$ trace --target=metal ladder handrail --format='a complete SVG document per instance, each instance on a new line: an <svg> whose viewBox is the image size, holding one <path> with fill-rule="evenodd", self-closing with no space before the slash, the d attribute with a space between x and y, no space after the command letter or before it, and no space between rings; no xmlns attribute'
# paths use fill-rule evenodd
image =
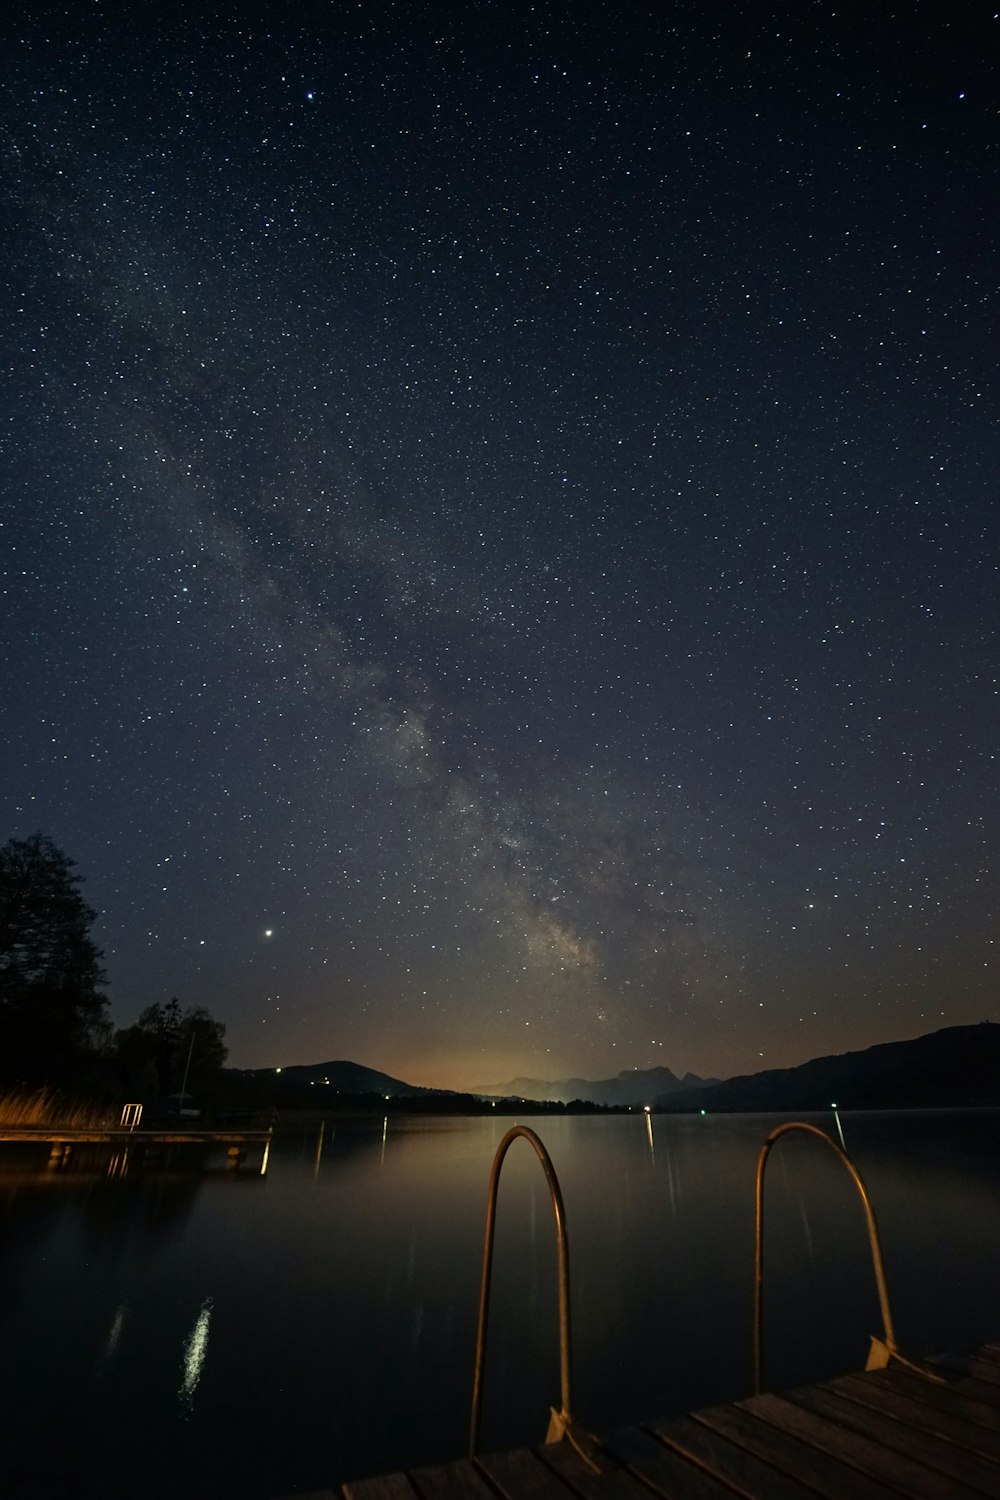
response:
<svg viewBox="0 0 1000 1500"><path fill-rule="evenodd" d="M883 1326L883 1337L872 1336L866 1370L885 1368L893 1359L938 1384L941 1378L922 1364L905 1356L897 1345L889 1297L880 1238L871 1197L860 1173L848 1154L822 1129L806 1121L786 1122L770 1133L761 1150L757 1165L755 1199L755 1285L754 1320L754 1394L761 1394L763 1359L762 1331L763 1311L763 1190L765 1166L770 1153L779 1138L792 1131L803 1131L823 1141L846 1167L861 1197L865 1215Z"/></svg>
<svg viewBox="0 0 1000 1500"><path fill-rule="evenodd" d="M571 1398L571 1340L568 1242L564 1206L559 1183L547 1150L535 1132L524 1126L516 1125L507 1132L498 1146L490 1173L482 1268L470 1430L469 1455L473 1459L478 1452L481 1423L486 1342L492 1271L496 1209L500 1172L508 1150L518 1136L526 1139L533 1148L543 1168L550 1191L556 1230L557 1248L560 1350L561 1411L552 1411L546 1442L559 1441L573 1426Z"/></svg>

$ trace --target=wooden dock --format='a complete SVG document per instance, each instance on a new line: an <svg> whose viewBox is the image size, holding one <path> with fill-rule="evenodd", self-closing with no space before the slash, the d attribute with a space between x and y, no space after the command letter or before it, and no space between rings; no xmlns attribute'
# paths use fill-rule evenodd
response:
<svg viewBox="0 0 1000 1500"><path fill-rule="evenodd" d="M54 1145L103 1144L120 1147L138 1144L263 1144L271 1139L271 1130L224 1130L185 1128L170 1126L149 1129L105 1128L64 1128L44 1127L0 1128L0 1143L34 1143Z"/></svg>
<svg viewBox="0 0 1000 1500"><path fill-rule="evenodd" d="M124 1175L130 1161L134 1164L161 1159L164 1148L225 1147L229 1166L241 1166L250 1147L259 1147L262 1153L261 1174L266 1171L272 1133L269 1129L250 1130L202 1129L162 1124L154 1128L98 1127L81 1128L52 1126L0 1128L0 1144L31 1144L48 1147L48 1166L53 1169L65 1168L76 1159L79 1148L105 1148L109 1156L109 1175Z"/></svg>
<svg viewBox="0 0 1000 1500"><path fill-rule="evenodd" d="M650 1500L651 1494L665 1500L785 1500L899 1500L1000 1500L1000 1344L990 1344L965 1359L946 1357L930 1363L946 1382L939 1385L898 1365L784 1393L764 1395L583 1441L577 1447L569 1440L358 1481L296 1497L300 1500Z"/></svg>

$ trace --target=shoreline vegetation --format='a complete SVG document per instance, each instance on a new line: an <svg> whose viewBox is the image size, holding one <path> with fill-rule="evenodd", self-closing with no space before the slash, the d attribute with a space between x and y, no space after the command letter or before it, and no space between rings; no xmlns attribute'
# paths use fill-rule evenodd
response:
<svg viewBox="0 0 1000 1500"><path fill-rule="evenodd" d="M284 1098L281 1105L246 1102L242 1108L208 1105L183 1121L185 1128L195 1132L220 1126L258 1128L271 1126L278 1132L285 1126L296 1128L342 1116L381 1116L392 1114L483 1116L514 1111L521 1115L608 1114L635 1113L629 1106L607 1107L580 1100L568 1105L557 1102L526 1100L482 1101L471 1096L432 1092L417 1096L370 1093L340 1095L324 1105ZM41 1129L113 1130L119 1128L124 1100L99 1102L83 1097L74 1098L47 1090L12 1089L0 1093L0 1129L36 1132ZM178 1123L175 1108L155 1102L144 1106L142 1124Z"/></svg>
<svg viewBox="0 0 1000 1500"><path fill-rule="evenodd" d="M34 1130L50 1127L81 1130L110 1128L117 1123L120 1112L115 1105L99 1103L92 1100L67 1098L47 1089L11 1089L0 1094L0 1128Z"/></svg>

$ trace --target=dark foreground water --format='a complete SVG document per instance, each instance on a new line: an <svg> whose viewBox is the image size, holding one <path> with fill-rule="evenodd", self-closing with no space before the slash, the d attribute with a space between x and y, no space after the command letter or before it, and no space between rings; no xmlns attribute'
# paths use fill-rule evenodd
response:
<svg viewBox="0 0 1000 1500"><path fill-rule="evenodd" d="M461 1455L466 1439L486 1181L495 1146L512 1120L388 1119L341 1121L318 1157L315 1130L276 1143L266 1172L180 1172L109 1178L99 1158L58 1173L10 1152L0 1158L0 1491L6 1496L97 1496L110 1500L232 1495L247 1500ZM550 1151L563 1186L570 1234L576 1414L595 1428L744 1396L751 1382L753 1164L773 1117L630 1117L532 1120ZM1000 1333L1000 1112L844 1114L846 1141L875 1197L900 1342L914 1352L964 1348ZM862 1365L878 1314L861 1211L842 1167L819 1142L790 1137L778 1144L768 1166L768 1384L778 1386L815 1380ZM558 1391L554 1253L547 1189L530 1148L515 1144L502 1182L483 1447L539 1441Z"/></svg>

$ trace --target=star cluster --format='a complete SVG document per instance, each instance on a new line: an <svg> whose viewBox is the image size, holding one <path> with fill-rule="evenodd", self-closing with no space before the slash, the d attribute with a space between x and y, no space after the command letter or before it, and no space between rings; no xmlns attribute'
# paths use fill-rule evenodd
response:
<svg viewBox="0 0 1000 1500"><path fill-rule="evenodd" d="M996 235L996 17L929 7L636 5L627 16L601 4L305 6L294 2L164 18L88 5L12 19L2 67L2 599L5 651L0 833L51 833L87 874L119 1022L172 993L225 1019L233 1063L249 1066L349 1057L417 1081L461 1088L518 1074L595 1076L660 1063L705 1074L749 1071L995 1014L998 811Z"/></svg>

